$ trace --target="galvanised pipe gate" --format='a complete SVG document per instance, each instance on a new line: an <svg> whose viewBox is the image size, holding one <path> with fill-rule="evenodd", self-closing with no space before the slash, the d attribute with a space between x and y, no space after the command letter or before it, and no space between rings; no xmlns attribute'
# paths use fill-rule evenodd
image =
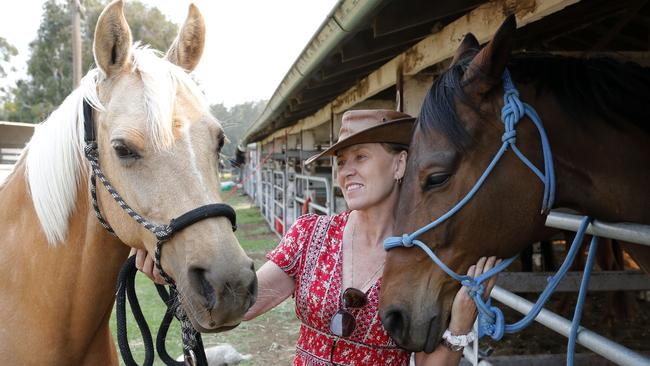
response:
<svg viewBox="0 0 650 366"><path fill-rule="evenodd" d="M310 212L318 212L327 215L332 215L332 196L331 183L327 178L297 174L295 176L295 193L294 200L295 202L294 207L295 213L294 217L299 217L301 214L301 207L306 203L309 197L308 207ZM312 183L317 183L323 186L319 188L325 189L326 195L326 202L324 207L311 200L311 194L314 190L311 186Z"/></svg>
<svg viewBox="0 0 650 366"><path fill-rule="evenodd" d="M577 342L590 350L619 365L634 366L650 365L650 358L649 358L580 326L578 331ZM594 220L588 227L586 233L600 237L620 240L650 246L650 226L625 223L610 223ZM530 302L496 285L491 294L492 298L513 309L523 314L527 314L534 305ZM542 310L535 320L541 324L568 338L572 326L570 321L548 310ZM583 217L570 214L552 211L547 217L546 226L564 230L576 231ZM464 351L464 355L473 365L477 365L481 361L481 365L490 365L485 360L480 360L478 351L479 343L477 339L471 348L467 347Z"/></svg>

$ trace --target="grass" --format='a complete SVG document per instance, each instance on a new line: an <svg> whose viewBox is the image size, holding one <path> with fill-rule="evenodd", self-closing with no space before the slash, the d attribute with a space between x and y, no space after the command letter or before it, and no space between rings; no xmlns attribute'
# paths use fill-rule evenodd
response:
<svg viewBox="0 0 650 366"><path fill-rule="evenodd" d="M228 332L215 334L203 334L203 341L206 348L223 343L231 343L241 354L252 354L252 360L241 362L241 365L290 365L293 357L295 342L299 327L293 308L293 302L291 298L267 313ZM257 208L253 206L249 198L235 193L225 193L224 198L237 212L238 229L235 234L247 254L255 260L257 268L267 260L263 256L277 245L278 238L270 229ZM139 272L136 278L136 290L142 308L154 338L165 311L165 306L160 299L152 282ZM134 319L130 314L127 318L127 331L130 347L136 361L141 365L144 359L144 345ZM167 339L167 351L174 357L182 353L180 326L175 320L170 328ZM113 311L111 322L111 328L116 345L115 328L115 312ZM164 365L157 357L153 365Z"/></svg>

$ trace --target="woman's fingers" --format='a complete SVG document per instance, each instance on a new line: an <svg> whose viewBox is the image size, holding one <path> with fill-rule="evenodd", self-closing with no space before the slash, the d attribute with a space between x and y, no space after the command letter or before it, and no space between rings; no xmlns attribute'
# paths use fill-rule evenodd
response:
<svg viewBox="0 0 650 366"><path fill-rule="evenodd" d="M471 277L475 277L476 265L471 265L473 266L470 266L468 270L467 275Z"/></svg>
<svg viewBox="0 0 650 366"><path fill-rule="evenodd" d="M483 271L483 273L485 273L492 269L495 265L496 259L495 255L491 257L487 258Z"/></svg>
<svg viewBox="0 0 650 366"><path fill-rule="evenodd" d="M131 255L135 253L136 258L135 262L136 268L157 284L165 284L166 282L160 275L159 271L155 266L153 256L149 255L147 251L143 249L131 249Z"/></svg>
<svg viewBox="0 0 650 366"><path fill-rule="evenodd" d="M496 283L498 275L494 275L496 276L491 277L486 284L484 293L484 297L486 297L487 298L490 294ZM494 265L492 266L496 266L499 265L502 261L503 260L499 259L494 261ZM494 258L496 257L491 257Z"/></svg>
<svg viewBox="0 0 650 366"><path fill-rule="evenodd" d="M487 259L486 257L482 257L477 261L476 265L475 276L473 277L479 276L483 273L485 264L486 264Z"/></svg>
<svg viewBox="0 0 650 366"><path fill-rule="evenodd" d="M147 256L147 254L146 250L139 249L135 249L135 255L136 255L135 264L137 269L142 271L144 266L145 260ZM131 252L133 252L134 250L133 248Z"/></svg>

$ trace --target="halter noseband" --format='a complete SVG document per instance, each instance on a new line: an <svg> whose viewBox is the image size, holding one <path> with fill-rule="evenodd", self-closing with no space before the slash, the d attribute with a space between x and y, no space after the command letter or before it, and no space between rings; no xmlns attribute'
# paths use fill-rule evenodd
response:
<svg viewBox="0 0 650 366"><path fill-rule="evenodd" d="M91 165L91 191L92 203L99 222L112 234L116 235L109 223L102 215L98 205L96 193L96 177L98 177L114 199L127 214L144 227L155 235L158 241L156 247L155 263L161 275L171 286L175 283L163 270L160 263L161 246L175 234L189 226L202 220L213 217L225 217L230 220L233 232L237 229L235 211L231 206L221 203L214 203L198 207L172 219L169 224L158 225L150 222L139 214L129 206L111 184L101 170L99 162L94 119L91 105L84 98L83 103L85 142L84 152Z"/></svg>

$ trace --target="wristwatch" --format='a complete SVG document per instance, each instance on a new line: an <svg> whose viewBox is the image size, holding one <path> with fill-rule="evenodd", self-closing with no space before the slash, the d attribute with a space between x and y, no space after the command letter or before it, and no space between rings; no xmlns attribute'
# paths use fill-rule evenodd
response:
<svg viewBox="0 0 650 366"><path fill-rule="evenodd" d="M459 345L455 345L451 344L448 340L444 339L441 342L441 344L451 351L454 352L462 351L464 348L463 346Z"/></svg>
<svg viewBox="0 0 650 366"><path fill-rule="evenodd" d="M455 352L460 351L475 339L475 333L472 331L465 335L453 335L448 328L444 333L442 338L443 338L441 343L449 349Z"/></svg>

